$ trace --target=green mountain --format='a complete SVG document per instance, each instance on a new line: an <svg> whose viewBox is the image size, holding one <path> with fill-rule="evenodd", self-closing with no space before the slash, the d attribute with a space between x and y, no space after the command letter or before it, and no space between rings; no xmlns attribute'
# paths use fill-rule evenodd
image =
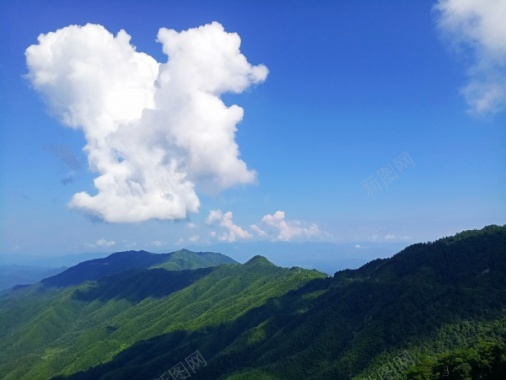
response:
<svg viewBox="0 0 506 380"><path fill-rule="evenodd" d="M375 260L358 269L337 272L332 278L319 272L296 268L279 268L259 255L244 264L224 264L198 269L182 269L186 258L194 257L192 252L179 252L172 260L181 266L176 269L170 261L117 271L76 285L48 286L47 282L12 291L0 301L0 342L0 371L5 379L134 379L177 378L239 380L260 379L506 379L506 226L490 226L478 231L468 231L433 242L412 245L389 259Z"/></svg>
<svg viewBox="0 0 506 380"><path fill-rule="evenodd" d="M132 269L146 269L151 267L156 268L156 267L171 270L195 269L230 263L237 263L232 259L219 253L205 252L197 253L182 249L182 250L165 254L156 254L144 251L128 251L115 253L105 258L97 259L86 261L74 266L55 276L42 280L42 283L47 286L63 287L76 285L91 280L97 280L103 277Z"/></svg>

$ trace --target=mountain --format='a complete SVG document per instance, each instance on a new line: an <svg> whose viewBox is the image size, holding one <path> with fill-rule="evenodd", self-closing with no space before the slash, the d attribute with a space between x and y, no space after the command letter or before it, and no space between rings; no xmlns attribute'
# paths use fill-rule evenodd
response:
<svg viewBox="0 0 506 380"><path fill-rule="evenodd" d="M97 259L86 261L72 267L57 275L42 280L42 283L47 286L66 287L75 285L92 280L97 280L103 277L133 269L146 269L152 267L157 267L169 270L176 270L202 268L220 264L233 263L237 263L232 259L219 253L205 252L196 253L186 250L183 250L165 254L156 254L144 251L129 251L113 253L105 258Z"/></svg>
<svg viewBox="0 0 506 380"><path fill-rule="evenodd" d="M324 242L255 241L240 241L233 244L225 242L206 246L206 249L233 257L241 263L256 255L268 256L270 260L283 267L298 266L305 268L316 269L325 273L332 274L339 270L348 269L356 269L374 259L381 257L390 257L407 246L406 242L366 242L360 241L344 243ZM195 245L188 248L194 251L203 250L202 246Z"/></svg>
<svg viewBox="0 0 506 380"><path fill-rule="evenodd" d="M245 264L225 264L209 269L207 274L195 270L181 271L186 273L173 278L172 286L179 287L182 275L190 285L175 292L167 291L167 296L130 297L130 293L114 280L113 276L124 276L128 279L137 278L136 288L150 288L151 275L138 276L140 270L150 274L160 268L131 270L73 287L59 288L41 285L17 290L0 302L0 319L7 322L0 326L0 372L8 375L4 378L50 378L52 374L63 373L71 374L80 369L87 369L95 361L112 360L114 356L139 341L173 332L179 336L183 330L196 331L230 323L249 310L264 304L271 298L281 296L291 289L299 287L313 279L326 276L316 271L292 270L277 267L265 260L252 260ZM164 279L170 281L170 275ZM98 287L101 291L96 293Z"/></svg>
<svg viewBox="0 0 506 380"><path fill-rule="evenodd" d="M0 325L0 371L6 379L50 378L59 379L134 379L179 378L243 380L250 379L486 379L505 379L506 373L506 226L489 226L481 230L468 231L432 242L412 245L391 258L375 260L355 270L338 271L333 277L300 268L279 268L260 255L243 264L225 264L199 269L169 270L154 266L123 270L94 280L64 287L47 286L43 283L13 291L0 299L0 320L7 322ZM188 252L181 252L178 259L183 259Z"/></svg>

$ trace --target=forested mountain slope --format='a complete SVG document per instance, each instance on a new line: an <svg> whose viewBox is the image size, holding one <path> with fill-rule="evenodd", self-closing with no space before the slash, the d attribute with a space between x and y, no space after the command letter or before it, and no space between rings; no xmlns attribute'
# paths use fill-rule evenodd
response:
<svg viewBox="0 0 506 380"><path fill-rule="evenodd" d="M318 272L295 268L278 268L259 255L243 265L232 264L203 269L168 272L159 268L129 270L78 285L60 288L41 285L17 290L0 302L0 317L8 323L0 329L0 370L9 379L31 378L86 379L143 379L170 378L183 364L193 379L394 379L506 379L506 226L489 226L481 230L465 232L433 242L412 245L390 259L375 260L358 269L337 272L332 278ZM196 352L200 355L197 362L190 360Z"/></svg>
<svg viewBox="0 0 506 380"><path fill-rule="evenodd" d="M20 289L3 298L0 304L0 319L5 322L0 328L0 371L8 379L48 378L59 373L70 374L113 359L116 355L141 340L182 331L192 332L225 324L238 318L249 310L264 304L268 299L282 295L316 278L326 277L317 271L283 269L275 266L265 259L257 257L243 265L229 264L195 270L169 271L160 268L128 270L74 287L57 288L43 284Z"/></svg>

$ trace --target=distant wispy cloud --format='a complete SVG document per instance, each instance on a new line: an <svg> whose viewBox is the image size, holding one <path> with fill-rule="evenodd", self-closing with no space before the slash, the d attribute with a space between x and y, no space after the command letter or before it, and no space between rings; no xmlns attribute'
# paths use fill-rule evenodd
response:
<svg viewBox="0 0 506 380"><path fill-rule="evenodd" d="M44 146L45 150L51 153L57 157L66 167L68 171L59 181L64 185L74 182L77 177L77 172L82 169L82 164L76 156L69 147L62 145L49 144Z"/></svg>
<svg viewBox="0 0 506 380"><path fill-rule="evenodd" d="M323 233L316 224L312 223L308 225L305 225L299 221L294 220L290 221L286 220L284 211L277 211L271 215L267 214L262 219L263 223L275 230L276 234L275 236L277 240L288 241L298 238L312 238L321 236Z"/></svg>
<svg viewBox="0 0 506 380"><path fill-rule="evenodd" d="M116 242L112 240L110 241L109 241L104 238L100 238L102 239L98 239L96 242L87 244L87 246L94 248L97 247L111 247L116 245Z"/></svg>
<svg viewBox="0 0 506 380"><path fill-rule="evenodd" d="M399 236L392 233L378 233L367 236L365 239L366 241L381 242L401 242L409 240L411 238L408 236Z"/></svg>
<svg viewBox="0 0 506 380"><path fill-rule="evenodd" d="M163 28L158 31L158 40L169 59L161 64L147 54L138 52L130 42L130 37L123 29L114 36L101 25L71 26L38 36L38 43L26 49L28 77L35 89L44 95L55 114L67 126L82 130L87 142L84 150L87 155L90 170L99 174L93 182L98 192L95 196L85 192L75 193L69 205L107 222L137 222L152 219L166 220L185 219L189 213L197 212L200 204L195 187L214 192L236 185L254 182L256 175L240 158L239 148L235 140L237 125L243 117L243 109L236 105L226 106L220 98L223 93L241 93L249 87L266 79L268 71L264 65L252 66L240 51L241 38L235 33L227 33L218 22L180 32ZM160 189L160 179L170 178L170 185Z"/></svg>
<svg viewBox="0 0 506 380"><path fill-rule="evenodd" d="M166 243L166 242L158 240L155 240L151 242L152 245L156 247L161 247L167 244Z"/></svg>
<svg viewBox="0 0 506 380"><path fill-rule="evenodd" d="M506 1L502 0L439 0L435 7L438 25L447 39L461 52L470 53L472 60L471 65L468 69L468 84L460 90L467 101L471 113L479 115L490 114L504 109L506 105Z"/></svg>

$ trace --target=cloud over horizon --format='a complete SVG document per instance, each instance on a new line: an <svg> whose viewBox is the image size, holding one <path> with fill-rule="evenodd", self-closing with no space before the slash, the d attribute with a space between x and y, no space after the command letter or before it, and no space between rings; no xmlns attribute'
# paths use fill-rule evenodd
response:
<svg viewBox="0 0 506 380"><path fill-rule="evenodd" d="M309 225L305 226L300 222L295 220L291 221L285 220L285 211L276 211L273 215L267 214L262 218L262 222L274 230L276 234L276 239L282 241L289 241L295 238L306 238L317 237L323 235L318 226L313 223Z"/></svg>
<svg viewBox="0 0 506 380"><path fill-rule="evenodd" d="M38 36L38 44L27 47L25 55L29 72L27 76L36 90L41 93L58 119L69 127L82 130L86 141L84 150L87 155L89 169L97 174L94 183L97 195L80 192L72 197L69 206L108 222L139 222L151 219L167 220L184 219L191 213L197 213L200 205L196 191L197 187L203 191L219 191L236 185L255 182L256 173L240 159L239 148L235 140L237 125L243 118L243 109L236 105L226 106L220 98L221 93L241 93L249 87L266 79L269 70L263 65L252 66L240 51L240 37L234 33L227 33L218 22L180 32L161 27L157 38L169 60L161 64L147 54L137 52L126 32L122 29L115 36L100 25L70 26Z"/></svg>
<svg viewBox="0 0 506 380"><path fill-rule="evenodd" d="M104 238L100 238L96 241L97 242L85 244L88 246L93 248L100 247L111 247L116 245L116 242L113 240L109 241Z"/></svg>
<svg viewBox="0 0 506 380"><path fill-rule="evenodd" d="M275 241L291 241L299 239L307 239L314 238L318 239L332 237L328 233L321 231L315 223L305 224L296 220L285 220L285 211L276 211L273 215L267 214L262 217L261 222L265 227L264 229L255 224L250 225L251 232L235 224L232 218L233 216L231 210L225 213L219 210L211 210L206 221L208 225L218 224L226 230L220 235L213 231L211 232L210 236L219 238L217 240L232 242L242 239L249 239L255 236L259 238Z"/></svg>
<svg viewBox="0 0 506 380"><path fill-rule="evenodd" d="M467 72L468 78L468 84L460 90L468 104L470 112L477 115L498 112L506 107L506 2L502 0L439 0L435 7L438 14L438 25L445 37L449 38L450 42L458 48L470 53L473 61Z"/></svg>
<svg viewBox="0 0 506 380"><path fill-rule="evenodd" d="M236 241L238 239L247 239L252 237L252 234L237 225L233 221L233 215L231 211L229 211L223 214L221 210L211 210L208 217L206 221L207 224L212 225L213 223L217 223L226 230L219 236L219 240L223 241L232 242Z"/></svg>

